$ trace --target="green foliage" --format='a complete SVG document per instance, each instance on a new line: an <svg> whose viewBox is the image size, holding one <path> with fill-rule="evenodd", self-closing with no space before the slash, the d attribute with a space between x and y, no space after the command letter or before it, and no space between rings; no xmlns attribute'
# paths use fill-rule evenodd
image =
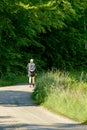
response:
<svg viewBox="0 0 87 130"><path fill-rule="evenodd" d="M45 102L49 94L49 88L51 87L50 85L51 85L51 83L53 83L53 80L51 76L49 77L49 73L48 74L43 73L42 75L40 75L40 77L37 79L37 87L35 89L34 93L33 93L32 97L33 97L33 99L35 99L36 102L37 102L37 104L41 104L42 103ZM47 79L48 79L48 80ZM49 88L48 88L49 87Z"/></svg>
<svg viewBox="0 0 87 130"><path fill-rule="evenodd" d="M46 100L49 94L56 88L56 90L59 86L62 90L63 88L67 88L67 87L69 83L69 87L72 83L73 85L73 80L68 77L68 74L64 73L62 73L59 71L55 72L52 72L44 73L38 77L37 82L37 88L36 86L35 90L33 94L33 97L36 101L38 104L44 103Z"/></svg>
<svg viewBox="0 0 87 130"><path fill-rule="evenodd" d="M27 82L28 82L28 81L27 77L21 74L18 75L13 73L10 73L4 76L5 77L0 78L0 87L5 86L14 85L19 84L23 84Z"/></svg>
<svg viewBox="0 0 87 130"><path fill-rule="evenodd" d="M1 78L6 75L9 75L9 73L20 73L20 72L25 74L26 69L25 71L26 66L29 61L30 58L34 58L36 62L38 70L45 69L51 69L52 67L69 70L70 69L87 69L87 59L86 61L87 54L87 50L85 49L86 41L86 35L87 29L84 27L86 27L87 19L86 14L87 6L85 1L76 0L78 1L62 0L57 1L55 0L34 0L36 1L30 0L25 0L17 1L19 0L11 1L7 0L3 0L1 1L0 2L0 60L1 58L0 67L0 78ZM84 22L84 17L85 19L85 25Z"/></svg>
<svg viewBox="0 0 87 130"><path fill-rule="evenodd" d="M37 81L37 86L34 91L32 97L33 95L33 99L37 102L36 103L40 104L44 106L50 110L58 114L61 114L68 117L81 122L86 122L87 118L87 104L86 106L87 98L87 74L84 72L75 73L56 71L57 72L52 72L46 73L40 76Z"/></svg>

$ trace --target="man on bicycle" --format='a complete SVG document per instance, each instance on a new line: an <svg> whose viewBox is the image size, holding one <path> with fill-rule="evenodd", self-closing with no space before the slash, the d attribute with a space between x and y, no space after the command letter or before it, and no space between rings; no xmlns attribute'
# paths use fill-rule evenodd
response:
<svg viewBox="0 0 87 130"><path fill-rule="evenodd" d="M36 66L33 59L30 59L30 63L28 63L27 67L29 80L29 85L31 85L35 86L35 76Z"/></svg>

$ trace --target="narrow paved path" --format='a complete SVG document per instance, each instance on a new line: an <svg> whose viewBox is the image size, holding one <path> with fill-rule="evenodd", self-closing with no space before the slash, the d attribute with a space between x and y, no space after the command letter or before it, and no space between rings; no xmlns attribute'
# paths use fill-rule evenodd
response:
<svg viewBox="0 0 87 130"><path fill-rule="evenodd" d="M53 114L42 107L39 106L35 104L33 100L32 101L31 96L33 89L34 88L29 88L29 86L27 85L16 85L18 86L2 87L0 89L0 130L87 130L87 126L85 125L80 125L80 124L66 118Z"/></svg>

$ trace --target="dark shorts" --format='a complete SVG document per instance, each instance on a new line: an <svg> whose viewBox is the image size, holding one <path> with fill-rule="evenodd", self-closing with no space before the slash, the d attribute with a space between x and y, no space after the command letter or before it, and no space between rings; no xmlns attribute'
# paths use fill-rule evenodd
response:
<svg viewBox="0 0 87 130"><path fill-rule="evenodd" d="M35 76L35 70L34 72L30 72L29 70L28 75L29 78L30 76L33 77Z"/></svg>

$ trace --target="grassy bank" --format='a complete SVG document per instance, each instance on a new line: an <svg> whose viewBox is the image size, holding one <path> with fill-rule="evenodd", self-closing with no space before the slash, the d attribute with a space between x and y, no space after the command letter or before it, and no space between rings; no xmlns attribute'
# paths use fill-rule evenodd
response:
<svg viewBox="0 0 87 130"><path fill-rule="evenodd" d="M0 79L0 88L1 86L5 86L12 85L19 84L22 83L20 84L24 83L28 83L28 79L27 76L23 75L9 75L11 76L4 77Z"/></svg>
<svg viewBox="0 0 87 130"><path fill-rule="evenodd" d="M32 97L33 95L33 98L37 103L42 105L49 109L51 111L55 112L55 113L63 115L75 120L82 122L87 122L87 74L83 72L77 73L70 73L57 71L55 72L49 72L45 74L43 74L38 78L37 82L37 86L34 91Z"/></svg>

